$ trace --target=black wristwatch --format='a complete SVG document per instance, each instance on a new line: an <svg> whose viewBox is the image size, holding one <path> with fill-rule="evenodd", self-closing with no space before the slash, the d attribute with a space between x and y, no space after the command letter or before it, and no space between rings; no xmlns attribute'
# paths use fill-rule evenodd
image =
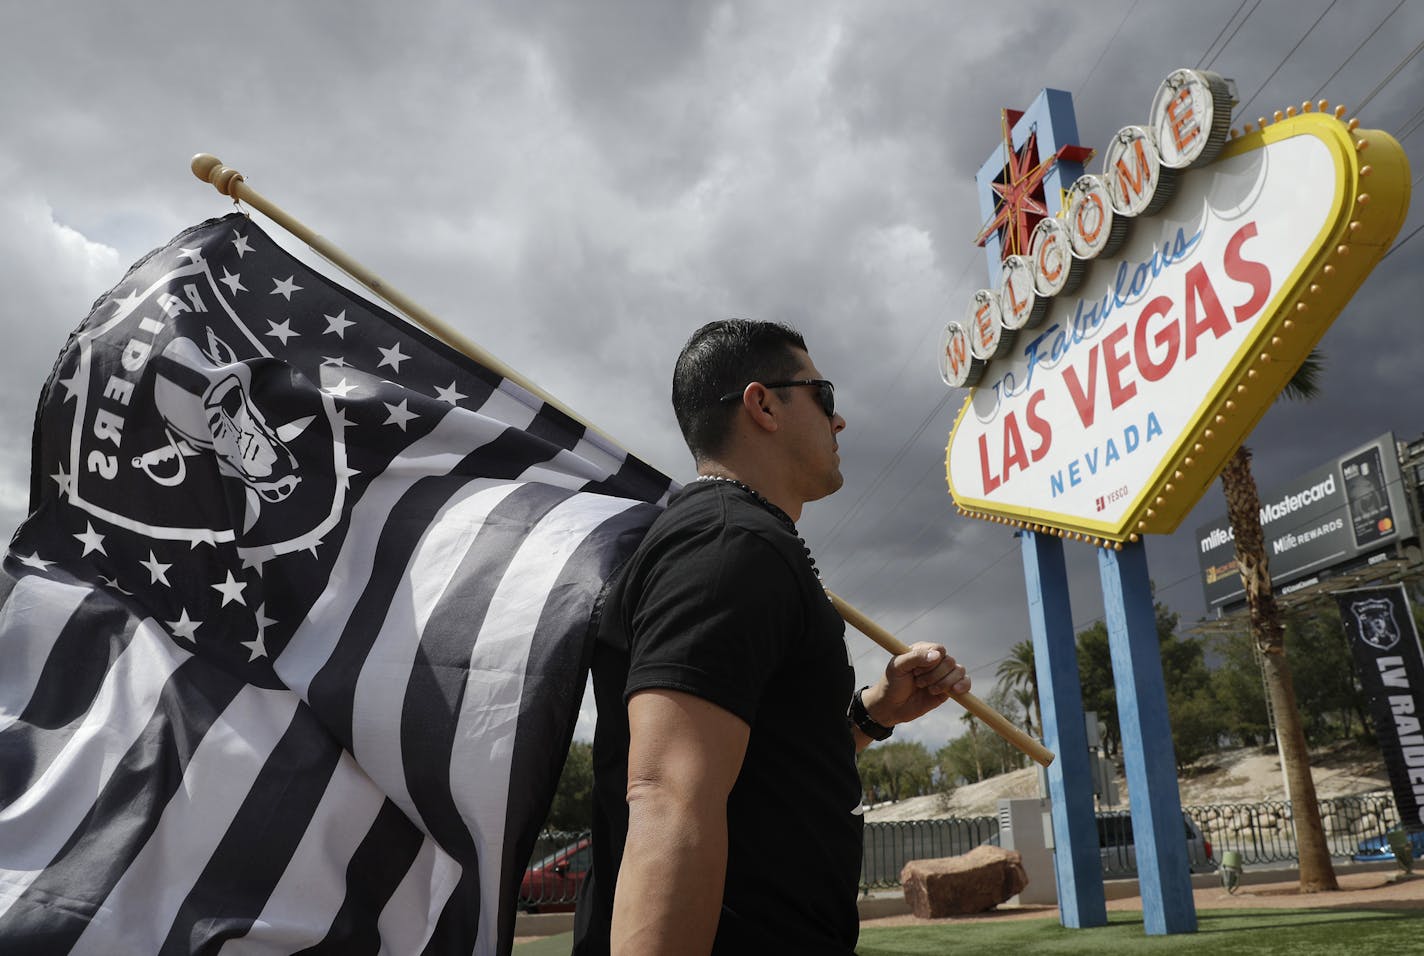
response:
<svg viewBox="0 0 1424 956"><path fill-rule="evenodd" d="M854 692L847 711L847 719L871 740L882 741L890 737L894 729L881 724L873 719L869 714L862 700L862 694L864 690L869 689L867 685Z"/></svg>

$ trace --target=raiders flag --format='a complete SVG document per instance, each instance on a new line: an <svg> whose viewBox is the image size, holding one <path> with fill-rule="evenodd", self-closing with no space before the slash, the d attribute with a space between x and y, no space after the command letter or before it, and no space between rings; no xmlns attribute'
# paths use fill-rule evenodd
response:
<svg viewBox="0 0 1424 956"><path fill-rule="evenodd" d="M640 538L670 491L670 480L491 371L300 264L240 213L193 227L137 264L69 339L41 396L33 449L31 513L10 543L0 597L0 951L19 953L379 952L509 953L519 880L550 804L585 685L590 615L607 577Z"/></svg>
<svg viewBox="0 0 1424 956"><path fill-rule="evenodd" d="M1424 656L1404 585L1336 592L1341 619L1364 689L1402 824L1410 827L1424 825L1424 738L1420 728L1424 715Z"/></svg>

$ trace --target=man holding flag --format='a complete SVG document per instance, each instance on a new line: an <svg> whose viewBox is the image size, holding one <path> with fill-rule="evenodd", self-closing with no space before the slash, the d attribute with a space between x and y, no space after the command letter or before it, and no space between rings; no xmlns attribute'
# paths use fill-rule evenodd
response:
<svg viewBox="0 0 1424 956"><path fill-rule="evenodd" d="M963 668L940 645L920 643L892 659L878 683L856 692L840 619L794 526L804 505L841 487L837 438L847 423L836 411L834 385L822 378L798 332L774 323L728 320L700 328L678 357L672 403L700 477L676 496L611 585L600 618L593 668L599 716L594 748L595 784L594 866L580 899L575 954L852 953L858 933L856 902L861 850L860 786L854 758L858 750L971 686ZM791 860L797 861L794 881L785 877Z"/></svg>

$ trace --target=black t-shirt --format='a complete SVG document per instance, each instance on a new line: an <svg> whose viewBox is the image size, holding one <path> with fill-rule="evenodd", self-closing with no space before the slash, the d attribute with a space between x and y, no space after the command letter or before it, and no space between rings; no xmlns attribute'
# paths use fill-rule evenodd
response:
<svg viewBox="0 0 1424 956"><path fill-rule="evenodd" d="M728 866L715 952L733 954L764 952L833 954L852 953L858 933L857 895L862 844L861 818L852 812L861 802L854 743L844 714L855 684L844 641L844 624L824 593L802 544L789 527L739 488L724 482L697 482L688 486L659 518L609 590L601 615L592 668L599 719L595 733L594 865L579 900L575 954L607 953L614 888L627 832L627 698L639 689L660 688L689 692L732 712L751 727L745 759L728 801Z"/></svg>

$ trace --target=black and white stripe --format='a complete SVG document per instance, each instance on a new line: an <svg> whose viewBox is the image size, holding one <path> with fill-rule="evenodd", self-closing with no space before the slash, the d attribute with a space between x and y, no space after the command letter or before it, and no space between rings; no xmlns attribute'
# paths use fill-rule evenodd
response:
<svg viewBox="0 0 1424 956"><path fill-rule="evenodd" d="M643 534L672 489L671 481L572 420L295 262L239 215L197 226L139 263L82 328L124 331L112 305L133 290L162 291L164 271L182 264L187 283L218 267L287 279L319 296L306 307L312 333L285 352L255 360L270 383L274 358L293 370L278 380L330 389L345 375L360 386L341 408L349 421L338 461L355 468L340 520L304 551L228 544L174 544L79 514L63 488L74 416L86 414L55 381L47 385L37 432L33 512L12 543L0 595L0 951L72 953L509 952L518 884L568 746L585 679L589 618L606 581ZM314 330L338 309L383 346L395 340L421 378L413 383L384 381L378 369L334 366ZM233 487L216 482L182 494L211 496L213 515L233 514ZM234 230L242 230L263 258L223 259ZM466 399L454 407L427 397L452 379ZM396 403L419 414L406 429L382 421ZM220 310L243 321L254 300L223 298ZM216 597L227 574L243 582L242 601ZM91 530L105 535L103 552L74 545ZM94 363L119 361L117 348L92 350ZM174 621L184 614L201 625L188 636ZM90 371L64 355L56 369ZM134 495L154 491L133 478Z"/></svg>

